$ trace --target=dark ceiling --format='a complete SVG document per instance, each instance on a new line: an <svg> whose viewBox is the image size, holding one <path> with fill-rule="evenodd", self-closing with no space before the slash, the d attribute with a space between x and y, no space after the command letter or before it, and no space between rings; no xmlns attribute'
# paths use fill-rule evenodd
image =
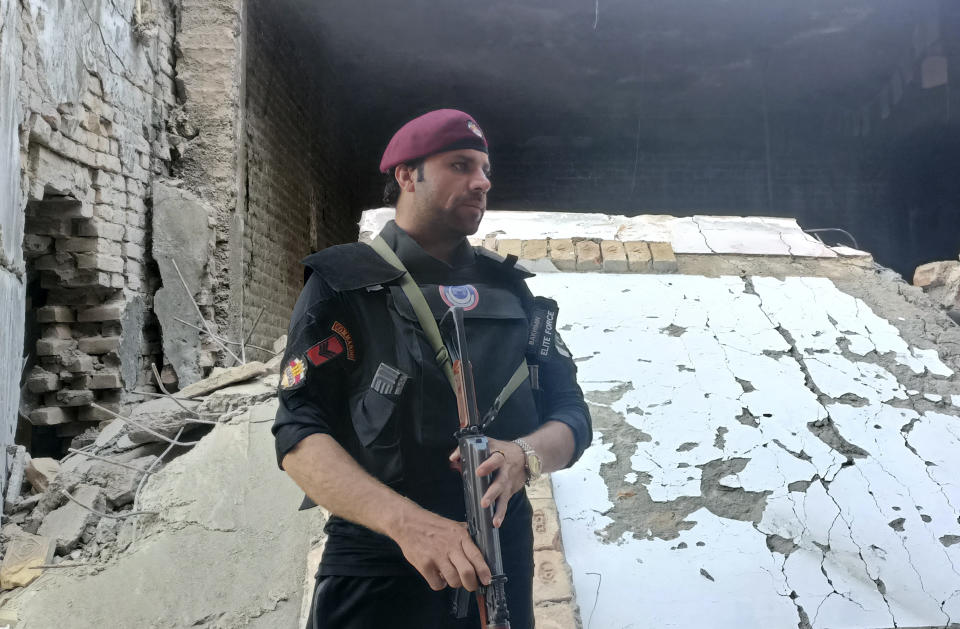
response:
<svg viewBox="0 0 960 629"><path fill-rule="evenodd" d="M510 138L541 136L562 122L566 135L589 134L598 122L609 121L614 128L625 122L686 119L713 120L759 114L765 85L770 112L795 112L854 109L873 96L900 62L911 57L913 44L937 20L933 0L595 0L494 0L484 3L435 0L388 2L381 0L281 0L274 5L301 21L323 43L350 109L377 135L383 136L417 113L441 106L458 106L471 111L485 125Z"/></svg>

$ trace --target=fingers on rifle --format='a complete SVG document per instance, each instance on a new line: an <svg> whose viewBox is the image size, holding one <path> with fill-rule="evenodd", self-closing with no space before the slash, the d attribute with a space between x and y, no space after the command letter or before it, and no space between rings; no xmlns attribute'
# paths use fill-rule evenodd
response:
<svg viewBox="0 0 960 629"><path fill-rule="evenodd" d="M450 560L459 575L460 586L471 592L476 591L478 586L476 573L473 566L464 553L455 553L450 556Z"/></svg>
<svg viewBox="0 0 960 629"><path fill-rule="evenodd" d="M502 467L505 462L505 458L499 455L492 455L477 467L476 473L477 477L483 477L496 471Z"/></svg>
<svg viewBox="0 0 960 629"><path fill-rule="evenodd" d="M449 558L448 560L442 561L440 570L444 583L441 587L448 586L454 588L458 588L462 585L459 572L457 568Z"/></svg>
<svg viewBox="0 0 960 629"><path fill-rule="evenodd" d="M427 582L430 588L435 591L439 591L446 587L447 584L445 578L433 563L428 563L425 568L419 570L421 574Z"/></svg>
<svg viewBox="0 0 960 629"><path fill-rule="evenodd" d="M485 585L489 585L491 581L491 572L485 561L481 552L477 546L469 539L463 546L464 553L472 565L475 573L480 582Z"/></svg>
<svg viewBox="0 0 960 629"><path fill-rule="evenodd" d="M502 498L497 500L495 512L493 518L493 523L496 528L499 528L502 524L504 520L509 500Z"/></svg>

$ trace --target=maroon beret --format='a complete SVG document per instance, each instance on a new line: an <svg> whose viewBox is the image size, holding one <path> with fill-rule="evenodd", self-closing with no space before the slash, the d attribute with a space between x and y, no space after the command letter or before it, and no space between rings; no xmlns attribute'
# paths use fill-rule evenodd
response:
<svg viewBox="0 0 960 629"><path fill-rule="evenodd" d="M449 150L468 148L488 152L488 146L482 130L473 118L464 112L452 109L440 109L425 114L408 122L397 131L385 149L380 165L380 172L388 173L398 165Z"/></svg>

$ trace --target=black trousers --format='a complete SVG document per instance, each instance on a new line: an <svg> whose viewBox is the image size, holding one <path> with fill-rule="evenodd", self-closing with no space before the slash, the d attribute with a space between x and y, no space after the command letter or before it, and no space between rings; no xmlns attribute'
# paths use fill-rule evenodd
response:
<svg viewBox="0 0 960 629"><path fill-rule="evenodd" d="M438 592L431 590L424 579L418 575L408 576L364 577L344 576L318 576L310 616L312 623L308 629L479 629L480 625L475 594L470 596L471 605L467 618L458 620L451 614L453 590L447 588ZM532 570L528 574L511 578L506 585L507 600L510 613L511 629L533 629Z"/></svg>

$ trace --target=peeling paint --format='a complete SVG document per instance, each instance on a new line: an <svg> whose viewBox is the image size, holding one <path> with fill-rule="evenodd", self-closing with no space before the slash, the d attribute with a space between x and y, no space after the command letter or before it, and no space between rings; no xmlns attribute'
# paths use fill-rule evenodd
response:
<svg viewBox="0 0 960 629"><path fill-rule="evenodd" d="M829 280L675 276L555 275L533 279L534 290L559 300L566 341L576 354L593 357L577 366L595 417L596 440L577 467L553 475L565 546L581 608L595 608L593 626L701 627L705 601L709 601L710 626L841 627L943 626L960 617L960 456L960 420L954 408L906 390L934 391L948 400L959 388L952 371L934 351L912 346L862 301L841 292ZM641 618L608 601L630 600L644 612ZM604 574L600 589L593 573ZM655 582L655 588L630 585Z"/></svg>

